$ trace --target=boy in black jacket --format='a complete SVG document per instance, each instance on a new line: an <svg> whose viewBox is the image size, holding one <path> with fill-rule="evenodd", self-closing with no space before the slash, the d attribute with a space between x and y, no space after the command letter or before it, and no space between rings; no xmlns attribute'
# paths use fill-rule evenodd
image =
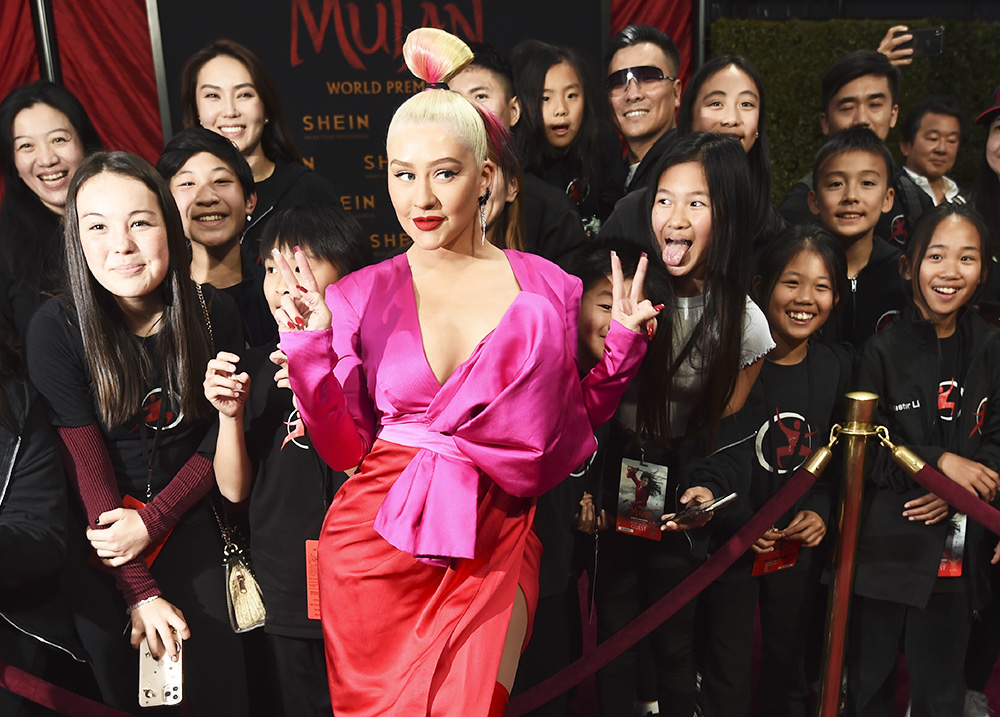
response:
<svg viewBox="0 0 1000 717"><path fill-rule="evenodd" d="M847 342L857 348L879 329L884 327L903 305L905 300L899 269L900 252L883 241L874 239L875 228L881 216L893 203L893 190L889 185L893 164L889 149L870 129L855 127L836 134L823 145L816 155L813 172L814 189L808 193L809 208L842 245L847 257L848 294L840 300L840 320L824 329L824 335L836 341Z"/></svg>
<svg viewBox="0 0 1000 717"><path fill-rule="evenodd" d="M251 553L267 610L265 627L285 715L329 715L331 709L318 611L313 619L307 606L318 600L318 593L307 594L307 555L314 547L331 498L347 476L328 467L315 450L288 388L284 356L273 341L269 346L248 350L242 357L222 351L209 365L206 377L206 395L220 413L217 440L206 439L214 458L217 482L223 495L234 503L249 499ZM286 286L270 252L276 246L293 270L297 272L295 246L305 253L320 290L371 261L371 250L359 224L340 209L325 205L306 205L278 212L265 227L261 242L265 270L264 297L275 310L284 294L298 289Z"/></svg>

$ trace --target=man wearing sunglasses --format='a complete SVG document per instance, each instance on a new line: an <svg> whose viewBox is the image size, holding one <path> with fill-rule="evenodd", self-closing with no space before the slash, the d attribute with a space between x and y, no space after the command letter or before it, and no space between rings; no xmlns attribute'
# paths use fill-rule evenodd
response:
<svg viewBox="0 0 1000 717"><path fill-rule="evenodd" d="M650 176L653 165L675 139L675 116L681 100L681 81L677 79L679 68L679 54L673 41L661 31L646 25L629 25L610 39L605 55L608 72L606 84L611 111L612 121L624 138L628 149L626 161L628 168L627 192L642 187L654 179Z"/></svg>

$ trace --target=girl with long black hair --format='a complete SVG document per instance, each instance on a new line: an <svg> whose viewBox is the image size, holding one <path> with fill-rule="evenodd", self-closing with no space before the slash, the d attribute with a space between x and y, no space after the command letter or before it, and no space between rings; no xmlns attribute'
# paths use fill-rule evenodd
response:
<svg viewBox="0 0 1000 717"><path fill-rule="evenodd" d="M747 295L749 273L744 231L756 216L748 162L742 146L730 137L702 132L684 136L666 152L655 172L659 179L647 191L649 249L660 258L671 278L672 301L659 316L656 332L632 396L627 395L614 419L603 460L604 506L610 516L632 461L657 466L667 478L665 512L723 493L722 485L685 488L684 467L693 459L707 454L723 419L741 408L761 368L762 358L773 346L764 315ZM606 639L690 574L698 563L685 536L666 531L658 541L611 529L601 545L596 587L599 639ZM690 717L695 705L694 604L690 603L653 633L651 643L657 674L657 692L661 714ZM598 683L603 713L625 714L632 709L636 668L636 651L629 651L598 673Z"/></svg>
<svg viewBox="0 0 1000 717"><path fill-rule="evenodd" d="M226 297L192 283L181 220L166 183L147 162L124 152L98 153L84 161L71 182L66 205L66 255L70 293L47 301L37 312L29 329L30 377L52 409L54 426L62 441L70 483L85 510L88 545L78 538L70 548L67 577L77 629L86 647L105 702L124 710L136 707L136 649L144 637L153 655L177 656L177 640L195 639L184 651L184 697L196 714L244 714L248 706L241 648L230 627L226 607L219 530L206 496L215 481L210 461L196 452L207 431L211 408L201 390L202 375L213 345L233 351L242 345L235 308ZM122 633L127 613L132 624L128 639ZM82 516L79 531L70 537L84 537Z"/></svg>
<svg viewBox="0 0 1000 717"><path fill-rule="evenodd" d="M521 105L521 114L514 131L525 169L565 192L575 204L589 233L595 234L614 208L615 203L622 195L625 180L618 137L611 126L597 117L594 97L598 96L592 88L589 72L583 59L572 49L550 45L536 40L527 40L515 47L512 57L516 89Z"/></svg>

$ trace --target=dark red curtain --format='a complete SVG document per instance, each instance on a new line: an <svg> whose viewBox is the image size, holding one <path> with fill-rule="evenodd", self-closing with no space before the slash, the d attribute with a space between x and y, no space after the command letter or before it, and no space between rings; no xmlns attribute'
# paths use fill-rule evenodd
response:
<svg viewBox="0 0 1000 717"><path fill-rule="evenodd" d="M614 34L630 24L645 24L662 30L673 39L677 46L681 57L680 76L685 87L692 73L693 41L693 0L611 0L610 32Z"/></svg>
<svg viewBox="0 0 1000 717"><path fill-rule="evenodd" d="M162 150L163 141L148 23L144 0L79 0L53 3L64 84L80 98L109 149L124 149L155 163Z"/></svg>
<svg viewBox="0 0 1000 717"><path fill-rule="evenodd" d="M74 2L54 2L53 10L63 82L83 103L108 149L124 149L155 162L161 152L163 141L148 26L144 0L78 0ZM5 96L13 88L38 79L40 75L28 0L7 0L0 4L0 96Z"/></svg>
<svg viewBox="0 0 1000 717"><path fill-rule="evenodd" d="M14 88L38 78L39 71L31 20L30 7L27 0L14 0L0 3L0 80L0 97L4 97Z"/></svg>

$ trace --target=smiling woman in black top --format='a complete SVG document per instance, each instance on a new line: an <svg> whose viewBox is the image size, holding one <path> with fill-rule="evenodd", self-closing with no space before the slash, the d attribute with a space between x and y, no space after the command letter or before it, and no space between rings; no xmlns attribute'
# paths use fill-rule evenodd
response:
<svg viewBox="0 0 1000 717"><path fill-rule="evenodd" d="M0 208L0 312L12 324L18 338L23 341L31 316L47 295L61 287L63 282L61 222L69 184L75 171L86 155L102 149L101 141L83 106L70 91L51 82L40 81L14 89L0 104L0 170L4 179Z"/></svg>

